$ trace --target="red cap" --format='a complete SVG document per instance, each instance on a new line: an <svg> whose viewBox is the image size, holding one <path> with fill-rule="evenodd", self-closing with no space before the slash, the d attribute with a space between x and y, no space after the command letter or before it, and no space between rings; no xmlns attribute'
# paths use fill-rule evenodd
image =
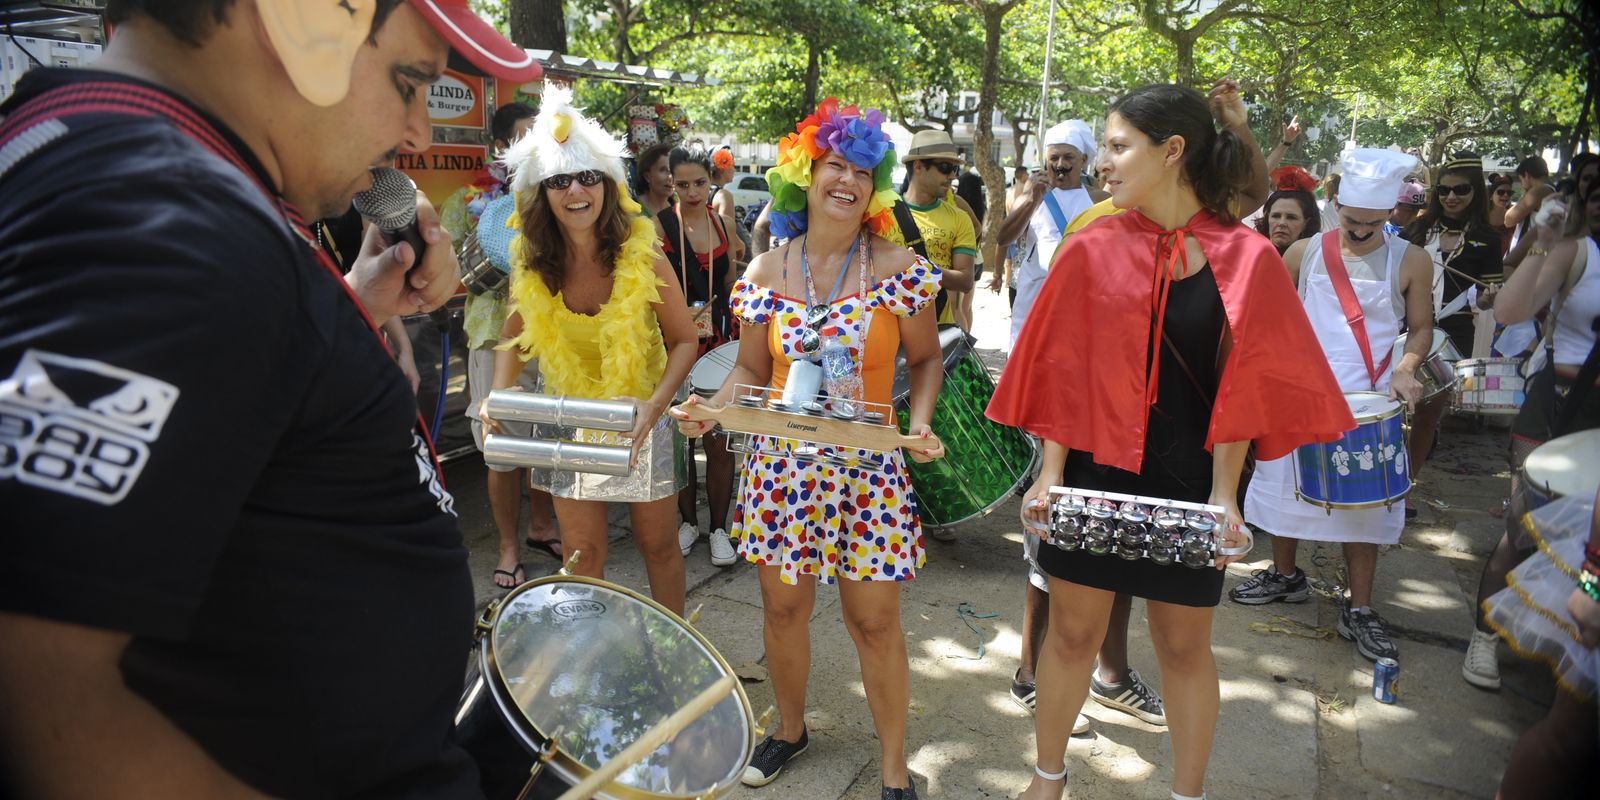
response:
<svg viewBox="0 0 1600 800"><path fill-rule="evenodd" d="M470 9L467 0L409 0L411 6L421 14L435 31L443 37L452 49L475 67L490 76L520 82L538 80L542 75L542 69L532 54L508 40Z"/></svg>

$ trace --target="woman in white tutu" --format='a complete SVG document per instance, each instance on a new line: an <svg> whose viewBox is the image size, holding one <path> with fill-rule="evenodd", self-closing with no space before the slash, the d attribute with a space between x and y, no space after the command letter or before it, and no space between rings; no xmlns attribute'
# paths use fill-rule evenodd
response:
<svg viewBox="0 0 1600 800"><path fill-rule="evenodd" d="M1486 620L1519 655L1550 665L1560 688L1547 715L1525 732L1514 748L1497 796L1498 800L1579 796L1583 772L1594 763L1600 744L1600 720L1596 706L1600 636L1600 491L1593 497L1567 496L1528 513L1523 523L1538 545L1538 552L1507 575L1508 587L1484 601Z"/></svg>

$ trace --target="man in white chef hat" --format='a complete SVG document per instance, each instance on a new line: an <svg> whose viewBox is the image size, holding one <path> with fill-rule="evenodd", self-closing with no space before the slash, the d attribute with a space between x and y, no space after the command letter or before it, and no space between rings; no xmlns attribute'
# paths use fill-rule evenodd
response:
<svg viewBox="0 0 1600 800"><path fill-rule="evenodd" d="M1416 408L1424 391L1414 373L1431 348L1433 325L1430 260L1425 251L1384 230L1407 174L1418 166L1415 156L1383 149L1354 149L1341 157L1342 176L1337 201L1338 227L1292 244L1283 256L1334 374L1354 404L1361 396L1349 393L1377 392ZM1371 607L1378 546L1398 542L1404 523L1404 500L1371 508L1329 510L1298 499L1291 456L1257 463L1243 510L1247 522L1273 534L1274 565L1229 591L1233 601L1254 606L1275 601L1302 602L1310 596L1304 573L1295 564L1298 540L1341 542L1349 572L1350 596L1336 630L1370 660L1399 656L1377 612ZM1403 487L1409 473L1405 443L1401 440L1328 473L1328 479L1360 478L1363 471L1388 470ZM1410 331L1403 354L1394 348L1401 331Z"/></svg>
<svg viewBox="0 0 1600 800"><path fill-rule="evenodd" d="M1018 247L1016 294L1013 304L1010 343L1014 342L1043 283L1048 266L1070 222L1079 214L1109 194L1085 184L1084 173L1096 156L1095 136L1088 124L1080 120L1069 120L1051 127L1044 135L1045 167L1032 175L1028 195L1010 208L1000 228L998 246L1003 248L1022 237ZM1003 281L1004 277L997 275L995 280Z"/></svg>

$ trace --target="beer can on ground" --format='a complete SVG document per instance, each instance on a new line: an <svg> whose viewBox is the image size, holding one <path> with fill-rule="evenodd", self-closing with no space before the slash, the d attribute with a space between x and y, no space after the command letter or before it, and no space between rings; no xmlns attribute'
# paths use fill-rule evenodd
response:
<svg viewBox="0 0 1600 800"><path fill-rule="evenodd" d="M1372 695L1377 701L1387 704L1392 704L1396 701L1397 685L1400 668L1397 660L1390 658L1381 658L1376 661L1372 686Z"/></svg>

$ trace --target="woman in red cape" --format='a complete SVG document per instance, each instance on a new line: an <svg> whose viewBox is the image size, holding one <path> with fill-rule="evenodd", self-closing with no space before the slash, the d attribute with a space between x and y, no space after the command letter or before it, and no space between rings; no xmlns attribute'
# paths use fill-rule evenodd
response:
<svg viewBox="0 0 1600 800"><path fill-rule="evenodd" d="M1249 146L1228 131L1217 132L1205 98L1188 88L1158 84L1135 90L1111 106L1098 168L1115 205L1132 211L1098 221L1069 239L1057 256L987 412L991 419L1028 430L1046 442L1041 474L1024 499L1024 513L1035 525L1049 522L1043 501L1050 487L1060 485L1219 505L1227 511L1219 545L1233 549L1249 542L1236 501L1240 471L1252 441L1260 458L1276 458L1309 441L1333 441L1355 424L1271 242L1238 223L1234 201L1251 176ZM1173 798L1201 797L1220 701L1216 668L1210 647L1212 612L1221 595L1223 566L1243 556L1216 557L1216 569L1201 569L1042 547L1038 565L1050 578L1050 624L1038 669L1036 774L1023 798L1059 798L1066 786L1065 748L1076 713L1086 697L1094 659L1116 591L1143 596L1162 677L1174 755Z"/></svg>

